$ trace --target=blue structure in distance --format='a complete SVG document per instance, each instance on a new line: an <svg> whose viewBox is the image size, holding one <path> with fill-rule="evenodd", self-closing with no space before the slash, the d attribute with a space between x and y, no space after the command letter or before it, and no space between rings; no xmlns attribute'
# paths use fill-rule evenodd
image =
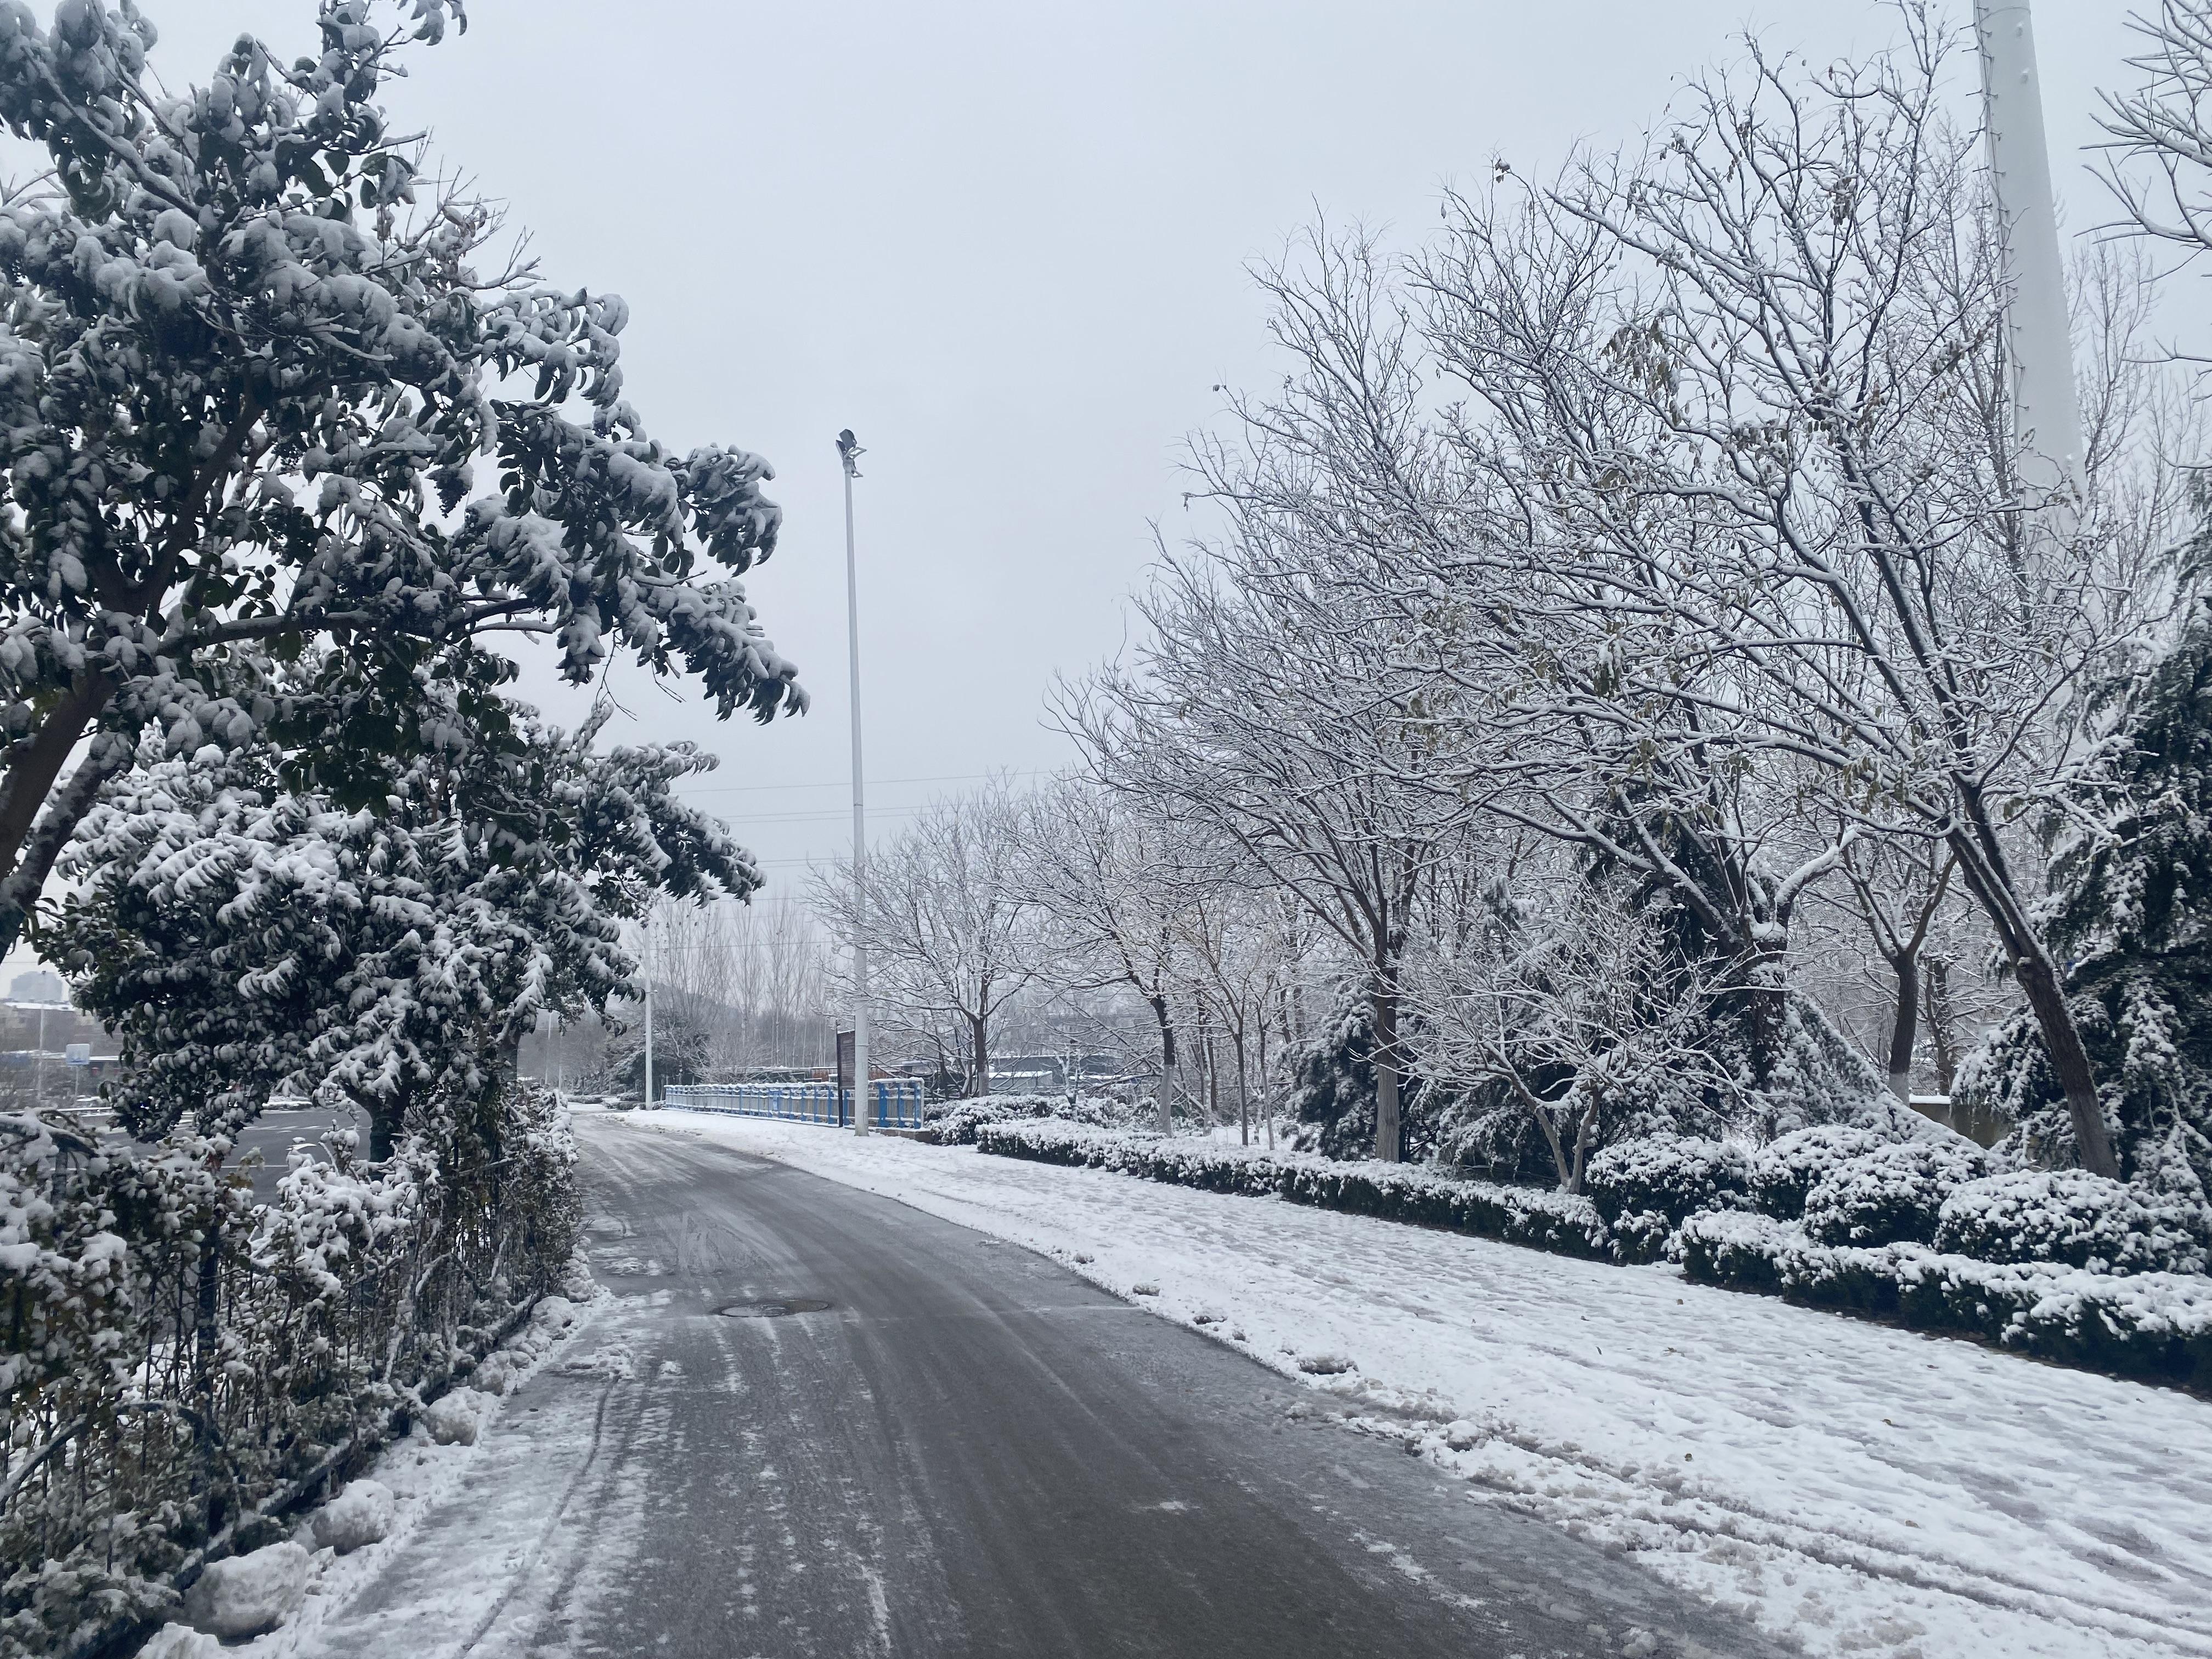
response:
<svg viewBox="0 0 2212 1659"><path fill-rule="evenodd" d="M848 1127L852 1122L850 1091L830 1082L669 1085L660 1092L665 1108L817 1123L828 1127ZM922 1083L918 1078L878 1079L870 1085L871 1127L919 1129L922 1122Z"/></svg>

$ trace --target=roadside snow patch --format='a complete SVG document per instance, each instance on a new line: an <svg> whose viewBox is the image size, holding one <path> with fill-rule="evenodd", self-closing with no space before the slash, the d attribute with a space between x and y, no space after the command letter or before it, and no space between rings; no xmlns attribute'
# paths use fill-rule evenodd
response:
<svg viewBox="0 0 2212 1659"><path fill-rule="evenodd" d="M457 1388L432 1404L424 1413L423 1421L434 1443L474 1445L481 1424L492 1407L492 1397L473 1388Z"/></svg>
<svg viewBox="0 0 2212 1659"><path fill-rule="evenodd" d="M556 1336L574 1322L579 1316L577 1309L568 1298L562 1296L548 1296L532 1310L528 1328L548 1338Z"/></svg>
<svg viewBox="0 0 2212 1659"><path fill-rule="evenodd" d="M209 1565L186 1595L185 1610L188 1621L200 1632L224 1638L247 1637L274 1628L297 1611L303 1601L312 1570L312 1557L296 1542L286 1541Z"/></svg>
<svg viewBox="0 0 2212 1659"><path fill-rule="evenodd" d="M384 1539L392 1529L395 1515L395 1498L390 1488L374 1480L357 1480L349 1484L342 1494L314 1513L311 1525L315 1545L344 1553Z"/></svg>
<svg viewBox="0 0 2212 1659"><path fill-rule="evenodd" d="M181 1624L171 1623L161 1627L139 1651L138 1659L218 1659L223 1650L217 1638Z"/></svg>
<svg viewBox="0 0 2212 1659"><path fill-rule="evenodd" d="M505 1396L514 1384L517 1374L527 1363L526 1358L504 1349L488 1356L471 1374L471 1385L483 1392L496 1396Z"/></svg>

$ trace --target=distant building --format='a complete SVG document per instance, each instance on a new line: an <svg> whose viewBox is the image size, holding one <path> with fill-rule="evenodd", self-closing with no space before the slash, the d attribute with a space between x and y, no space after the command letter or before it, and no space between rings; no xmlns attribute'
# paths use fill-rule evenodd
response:
<svg viewBox="0 0 2212 1659"><path fill-rule="evenodd" d="M67 986L59 975L41 969L17 975L13 980L8 1000L17 1003L61 1005L70 1000Z"/></svg>

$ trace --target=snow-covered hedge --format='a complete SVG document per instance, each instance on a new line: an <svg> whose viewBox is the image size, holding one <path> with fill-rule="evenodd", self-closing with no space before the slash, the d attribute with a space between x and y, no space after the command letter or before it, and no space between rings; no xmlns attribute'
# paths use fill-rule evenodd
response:
<svg viewBox="0 0 2212 1659"><path fill-rule="evenodd" d="M1553 1191L1516 1188L1454 1177L1422 1166L1340 1161L1153 1138L1046 1120L982 1124L975 1137L979 1152L1063 1165L1092 1167L1211 1191L1283 1198L1294 1203L1444 1228L1585 1258L1603 1259L1610 1248L1606 1224L1589 1200Z"/></svg>
<svg viewBox="0 0 2212 1659"><path fill-rule="evenodd" d="M945 1146L974 1145L978 1128L984 1124L1008 1121L1041 1118L1066 1112L1066 1100L1042 1096L992 1095L956 1101L940 1113L927 1113L921 1139Z"/></svg>
<svg viewBox="0 0 2212 1659"><path fill-rule="evenodd" d="M1933 1243L1938 1249L1995 1262L2057 1262L2099 1273L2122 1275L2160 1271L2203 1274L2208 1267L2208 1218L2200 1207L2178 1203L2153 1203L2124 1183L2077 1170L1997 1174L1957 1187L1942 1205Z"/></svg>
<svg viewBox="0 0 2212 1659"><path fill-rule="evenodd" d="M1802 1213L1804 1231L1814 1242L1833 1245L1870 1246L1905 1242L1931 1243L1945 1202L1957 1188L1988 1173L1986 1155L1961 1136L1944 1140L1895 1142L1838 1163L1813 1182L1806 1194Z"/></svg>
<svg viewBox="0 0 2212 1659"><path fill-rule="evenodd" d="M1692 1217L1680 1229L1680 1251L1686 1275L1701 1282L1782 1296L1795 1302L1897 1320L1913 1329L1968 1334L2050 1360L2112 1374L2212 1389L2212 1278L2181 1273L2101 1274L2057 1263L1991 1263L1907 1242L1866 1248L1820 1244L1796 1227L1762 1215L1721 1212Z"/></svg>
<svg viewBox="0 0 2212 1659"><path fill-rule="evenodd" d="M1752 1158L1751 1192L1759 1210L1778 1219L1795 1220L1802 1216L1808 1190L1823 1176L1846 1162L1892 1144L1889 1138L1870 1128L1828 1123L1782 1135L1761 1149Z"/></svg>
<svg viewBox="0 0 2212 1659"><path fill-rule="evenodd" d="M1652 1178L1630 1202L1687 1190L1660 1184L1660 1172L1703 1167L1712 1182L1706 1200L1721 1206L1690 1214L1663 1237L1692 1279L1832 1309L1896 1319L1916 1328L1972 1335L2081 1368L2212 1389L2212 1279L2191 1272L2095 1273L2061 1261L1985 1261L1908 1241L1861 1248L1817 1243L1801 1227L1739 1207L1728 1160L1671 1153L1638 1163ZM982 1124L975 1134L978 1152L1062 1165L1094 1168L1218 1192L1274 1197L1327 1208L1446 1228L1587 1259L1636 1261L1652 1259L1648 1224L1665 1219L1656 1208L1624 1209L1611 1227L1589 1198L1461 1179L1419 1166L1346 1162L1156 1138L1041 1119ZM1940 1141L1927 1169L1958 1167L1955 1151ZM2016 1211L2033 1206L1995 1177L1979 1188L2014 1193ZM1995 1213L2000 1206L1969 1199L1957 1207ZM2175 1262L2193 1259L2176 1246Z"/></svg>
<svg viewBox="0 0 2212 1659"><path fill-rule="evenodd" d="M1701 1210L1736 1206L1749 1191L1749 1160L1741 1149L1716 1140L1659 1133L1623 1140L1600 1152L1589 1161L1583 1186L1600 1212L1610 1221L1629 1215L1650 1214L1664 1217L1671 1226Z"/></svg>
<svg viewBox="0 0 2212 1659"><path fill-rule="evenodd" d="M174 1615L179 1574L282 1535L271 1512L307 1496L459 1376L542 1295L564 1283L579 1229L573 1142L551 1097L523 1090L495 1103L472 1103L434 1133L408 1137L380 1166L356 1162L346 1138L332 1138L327 1160L296 1154L273 1202L257 1206L245 1181L220 1164L220 1145L180 1134L147 1152L104 1146L88 1133L29 1115L0 1119L0 1654L63 1653Z"/></svg>

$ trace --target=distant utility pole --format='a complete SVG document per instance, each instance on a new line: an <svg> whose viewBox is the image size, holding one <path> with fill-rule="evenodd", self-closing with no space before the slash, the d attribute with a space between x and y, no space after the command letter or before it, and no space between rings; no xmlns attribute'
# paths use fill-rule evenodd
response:
<svg viewBox="0 0 2212 1659"><path fill-rule="evenodd" d="M866 854L860 645L853 484L858 476L856 460L865 452L848 428L836 439L843 475L848 598L848 646L850 672L853 816L852 867L854 908L854 1129L856 1135L868 1133L867 1118L870 1092L869 1023L870 982L867 950L864 937Z"/></svg>
<svg viewBox="0 0 2212 1659"><path fill-rule="evenodd" d="M1975 0L1975 21L1982 69L1990 164L1998 215L2006 282L2006 344L2010 362L2013 418L2023 483L2039 497L2058 496L2051 529L2069 527L2085 482L2084 444L2072 363L2069 316L2029 0Z"/></svg>
<svg viewBox="0 0 2212 1659"><path fill-rule="evenodd" d="M653 912L648 906L644 921L644 978L645 988L644 1008L643 1091L640 1109L648 1109L653 1106L653 975L654 965Z"/></svg>

